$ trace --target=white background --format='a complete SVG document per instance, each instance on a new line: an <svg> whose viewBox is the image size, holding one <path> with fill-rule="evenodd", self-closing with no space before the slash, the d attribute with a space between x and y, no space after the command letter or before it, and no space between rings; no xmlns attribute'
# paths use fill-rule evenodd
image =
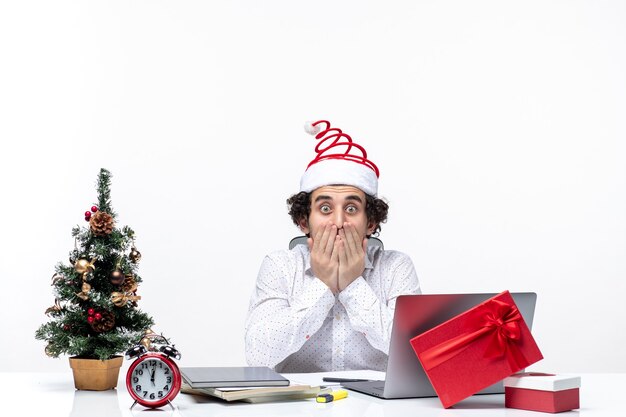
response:
<svg viewBox="0 0 626 417"><path fill-rule="evenodd" d="M626 75L626 3L619 1L276 1L4 1L0 6L0 281L0 370L67 370L67 359L50 359L44 355L45 342L34 340L35 329L47 319L43 311L54 302L50 285L55 263L66 260L73 243L70 231L96 199L95 182L100 166L113 172L112 198L119 222L135 229L141 260L140 306L157 320L155 329L171 337L183 354L182 365L245 365L243 328L248 302L263 255L285 246L298 232L286 213L285 198L297 191L300 175L313 156L313 141L301 128L306 119L327 118L364 146L381 170L380 193L390 204L389 220L381 234L387 249L399 249L412 256L425 293L531 291L539 293L534 334L545 357L534 369L561 372L625 372L626 182Z"/></svg>

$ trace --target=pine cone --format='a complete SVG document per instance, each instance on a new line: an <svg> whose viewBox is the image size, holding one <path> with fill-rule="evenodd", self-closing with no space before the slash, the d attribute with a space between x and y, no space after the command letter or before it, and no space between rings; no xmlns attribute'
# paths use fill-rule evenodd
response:
<svg viewBox="0 0 626 417"><path fill-rule="evenodd" d="M108 331L114 328L115 324L115 320L114 316L111 312L105 311L100 313L102 316L100 320L94 320L91 324L92 329L97 332L100 333Z"/></svg>
<svg viewBox="0 0 626 417"><path fill-rule="evenodd" d="M122 291L126 293L131 292L135 292L137 289L138 285L132 274L126 274L124 282L121 287Z"/></svg>
<svg viewBox="0 0 626 417"><path fill-rule="evenodd" d="M114 225L114 221L112 216L105 212L97 211L89 220L91 232L96 236L104 236L109 235L113 231Z"/></svg>

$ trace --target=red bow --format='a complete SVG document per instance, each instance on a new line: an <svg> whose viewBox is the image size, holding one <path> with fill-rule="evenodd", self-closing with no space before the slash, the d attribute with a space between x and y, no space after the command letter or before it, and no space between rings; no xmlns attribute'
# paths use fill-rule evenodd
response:
<svg viewBox="0 0 626 417"><path fill-rule="evenodd" d="M517 307L498 300L492 300L478 307L473 316L466 322L467 332L430 348L419 354L423 367L427 371L454 357L470 346L472 342L482 337L487 337L491 339L484 354L485 358L498 358L505 355L512 369L519 370L527 361L518 345L521 339L521 334L519 323L522 317Z"/></svg>

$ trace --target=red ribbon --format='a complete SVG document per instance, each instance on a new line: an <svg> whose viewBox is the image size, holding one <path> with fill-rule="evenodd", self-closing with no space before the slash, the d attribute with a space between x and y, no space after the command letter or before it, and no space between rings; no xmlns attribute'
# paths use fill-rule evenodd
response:
<svg viewBox="0 0 626 417"><path fill-rule="evenodd" d="M423 367L427 371L456 356L467 348L477 339L487 337L491 339L484 354L485 358L499 358L505 355L512 369L518 370L526 366L527 360L518 345L521 339L521 332L519 323L522 319L521 314L516 306L497 300L492 300L478 307L473 317L468 320L467 327L467 332L430 348L419 354Z"/></svg>

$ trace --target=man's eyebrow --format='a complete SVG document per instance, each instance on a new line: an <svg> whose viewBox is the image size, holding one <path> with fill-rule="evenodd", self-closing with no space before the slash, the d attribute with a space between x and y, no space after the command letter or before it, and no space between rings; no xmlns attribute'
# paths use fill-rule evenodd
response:
<svg viewBox="0 0 626 417"><path fill-rule="evenodd" d="M363 200L359 197L361 196L355 195L348 195L346 198L346 200L352 200L360 202L358 203L363 203Z"/></svg>
<svg viewBox="0 0 626 417"><path fill-rule="evenodd" d="M360 196L356 195L350 195L346 196L345 200L350 201L356 201L360 203L364 203ZM330 201L334 200L330 196L326 195L320 195L316 197L314 202L316 203L320 201Z"/></svg>
<svg viewBox="0 0 626 417"><path fill-rule="evenodd" d="M325 195L320 195L316 197L315 202L317 203L318 201L327 200L331 200L333 199L329 196Z"/></svg>

